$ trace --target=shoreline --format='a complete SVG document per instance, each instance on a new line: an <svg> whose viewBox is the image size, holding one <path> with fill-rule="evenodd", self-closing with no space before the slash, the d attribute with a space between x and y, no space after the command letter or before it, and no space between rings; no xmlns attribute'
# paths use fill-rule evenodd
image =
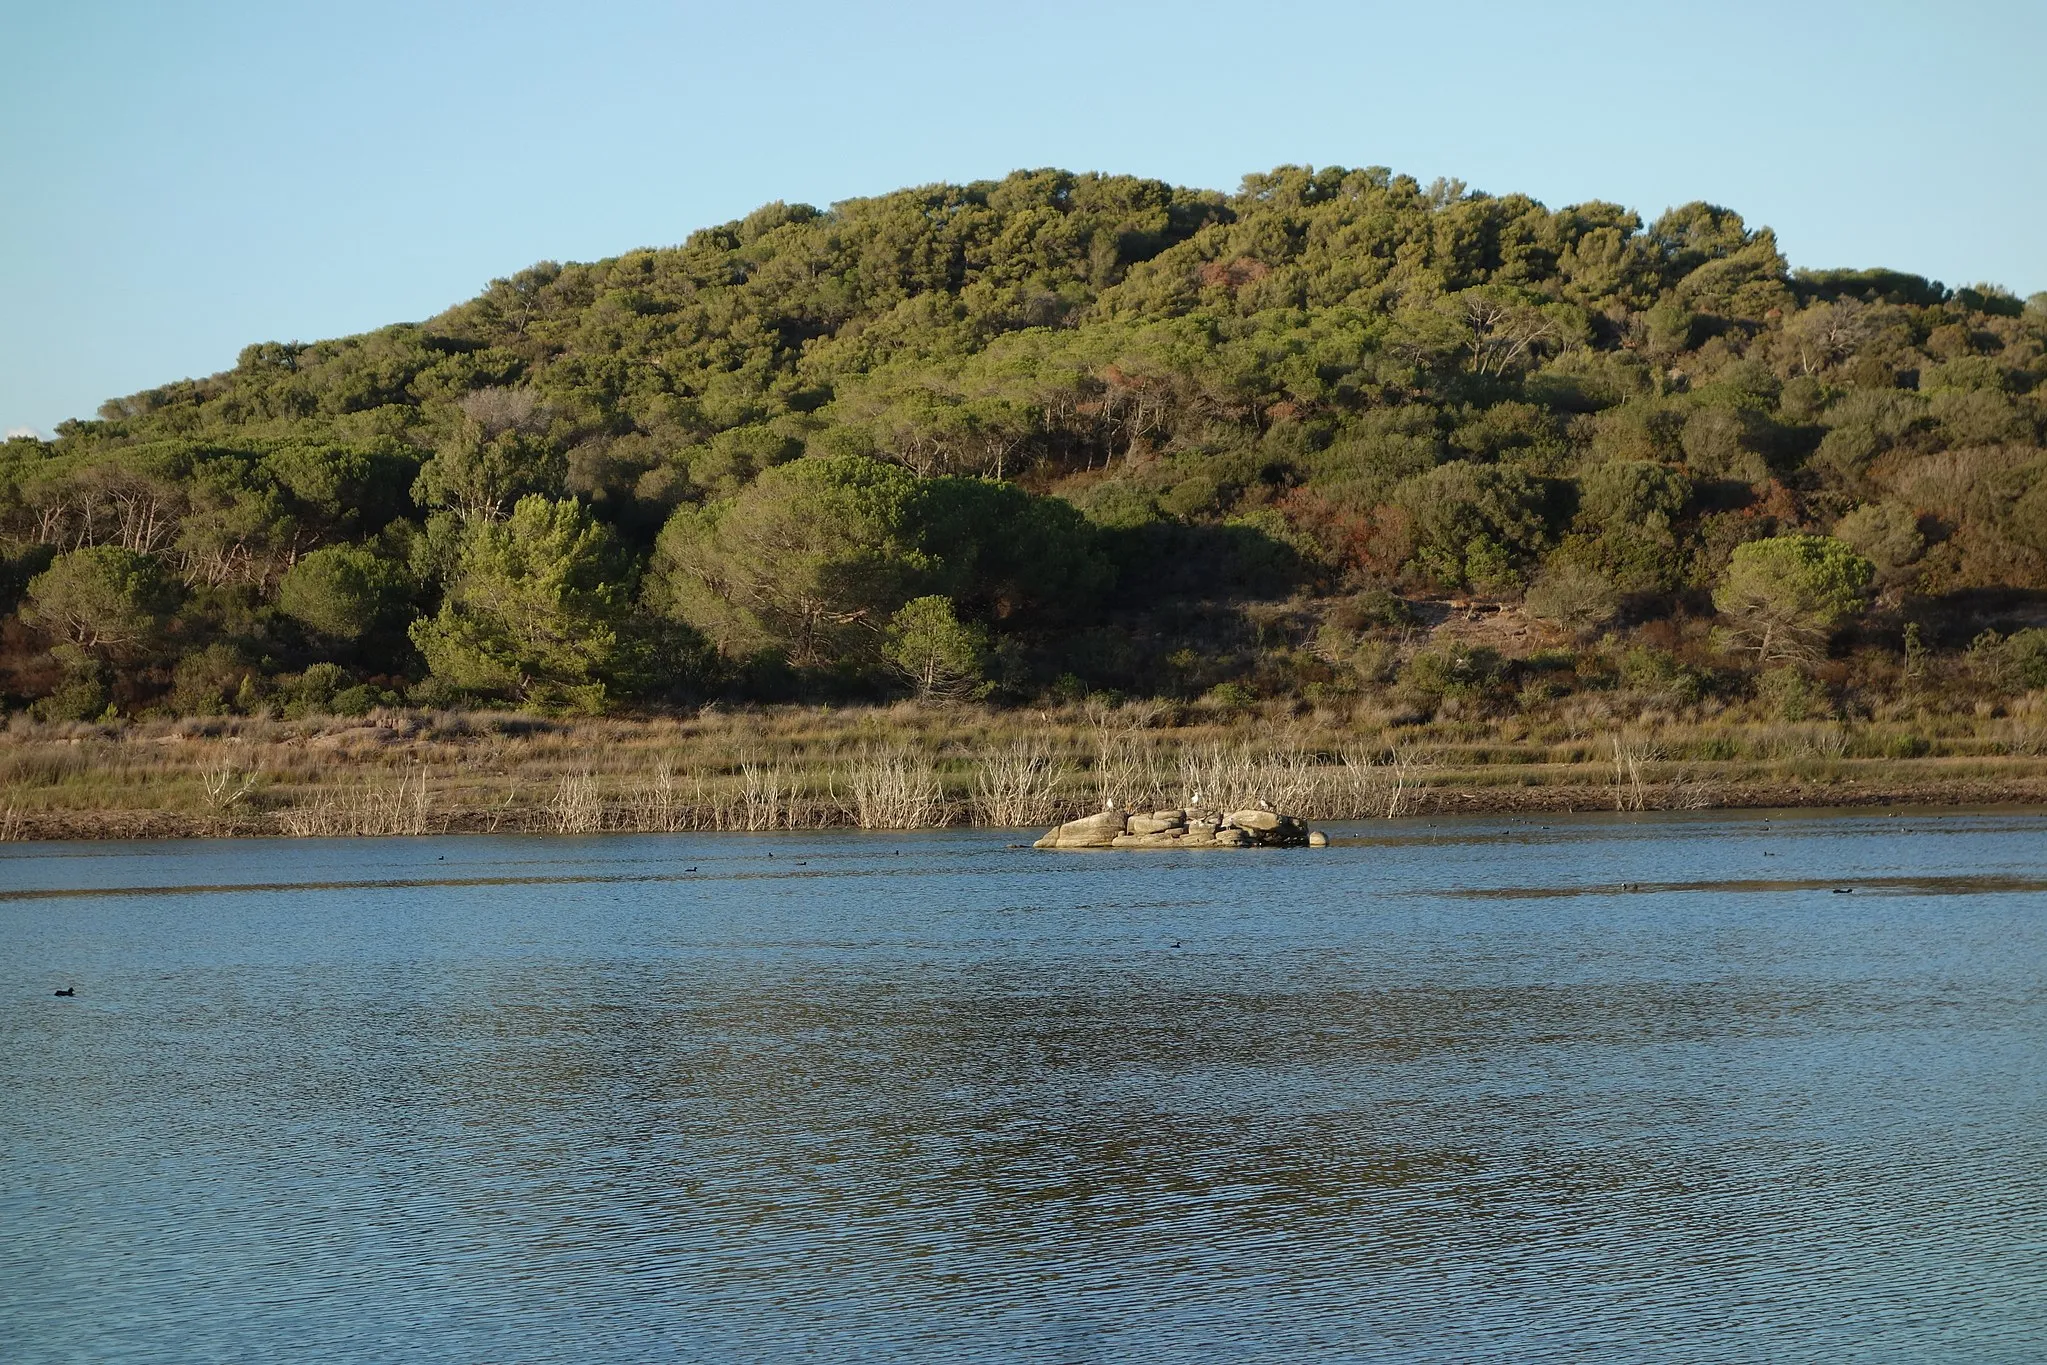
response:
<svg viewBox="0 0 2047 1365"><path fill-rule="evenodd" d="M1893 722L1689 720L1649 714L1543 727L1512 717L1398 724L1352 715L1217 717L1132 705L1018 713L968 707L709 711L688 717L576 720L499 713L385 712L363 717L209 718L104 725L13 723L0 738L0 841L539 833L572 834L974 827L1039 831L1105 807L1172 809L1198 791L1220 808L1269 804L1314 822L1446 816L1729 809L2008 806L2047 808L2047 742L1984 722L1926 717Z"/></svg>
<svg viewBox="0 0 2047 1365"><path fill-rule="evenodd" d="M1395 826L1444 817L1518 815L1615 815L1748 811L1911 810L1927 812L1990 808L2047 812L2047 777L2027 776L2003 781L1976 779L1929 783L1739 784L1717 789L1694 784L1643 787L1640 804L1616 805L1613 788L1590 785L1528 787L1448 784L1409 791L1399 812L1318 817L1326 823L1380 822ZM0 832L0 843L109 842L156 840L342 838L352 837L569 836L668 834L798 834L830 831L907 832L974 829L1042 833L1043 825L995 825L960 819L907 827L861 825L854 817L756 829L703 827L654 828L622 820L591 828L562 830L556 816L542 809L511 816L486 810L446 811L428 818L422 827L328 832L287 829L288 811L222 816L180 811L107 808L101 809L11 813Z"/></svg>

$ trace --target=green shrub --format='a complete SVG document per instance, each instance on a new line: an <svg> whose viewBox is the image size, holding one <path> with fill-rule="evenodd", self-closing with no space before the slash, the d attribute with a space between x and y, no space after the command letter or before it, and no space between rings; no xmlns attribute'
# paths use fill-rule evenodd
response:
<svg viewBox="0 0 2047 1365"><path fill-rule="evenodd" d="M2020 685L2027 689L2047 688L2047 628L2032 628L2015 633L2004 642L2004 648L2009 658L2012 671Z"/></svg>
<svg viewBox="0 0 2047 1365"><path fill-rule="evenodd" d="M1384 627L1403 627L1413 624L1416 618L1412 608L1405 599L1383 587L1373 587L1362 590L1339 602L1330 609L1329 618L1332 623L1346 630L1355 631Z"/></svg>
<svg viewBox="0 0 2047 1365"><path fill-rule="evenodd" d="M288 718L334 713L334 700L348 683L348 672L336 663L320 662L309 666L295 678L282 679L280 689L285 698L283 713Z"/></svg>
<svg viewBox="0 0 2047 1365"><path fill-rule="evenodd" d="M1613 584L1594 568L1574 561L1552 558L1526 596L1526 608L1532 616L1581 634L1593 631L1611 620L1618 611L1619 595Z"/></svg>
<svg viewBox="0 0 2047 1365"><path fill-rule="evenodd" d="M253 682L258 670L240 651L225 643L216 643L184 656L174 670L170 705L178 714L194 716L221 715L235 708L245 685Z"/></svg>
<svg viewBox="0 0 2047 1365"><path fill-rule="evenodd" d="M109 674L105 665L95 656L76 645L62 644L51 651L61 667L60 680L52 692L37 701L31 708L33 714L44 720L89 720L101 717L111 709L108 690Z"/></svg>
<svg viewBox="0 0 2047 1365"><path fill-rule="evenodd" d="M1704 693L1702 679L1667 652L1639 645L1627 651L1620 660L1622 684L1634 690L1656 694L1683 705L1694 702Z"/></svg>
<svg viewBox="0 0 2047 1365"><path fill-rule="evenodd" d="M1204 699L1214 707L1227 711L1241 711L1256 705L1256 695L1247 687L1237 682L1224 682L1210 689Z"/></svg>
<svg viewBox="0 0 2047 1365"><path fill-rule="evenodd" d="M1402 679L1413 689L1426 695L1452 697L1472 697L1482 695L1499 686L1509 671L1508 661L1495 649L1485 646L1455 645L1445 650L1417 654L1410 662Z"/></svg>
<svg viewBox="0 0 2047 1365"><path fill-rule="evenodd" d="M380 705L394 704L396 698L391 694L364 684L358 684L335 693L328 706L329 711L336 716L357 717L365 715Z"/></svg>
<svg viewBox="0 0 2047 1365"><path fill-rule="evenodd" d="M1831 707L1823 689L1801 670L1795 667L1786 666L1772 669L1762 674L1757 681L1757 693L1767 709L1781 719L1794 722L1826 716L1831 713Z"/></svg>
<svg viewBox="0 0 2047 1365"><path fill-rule="evenodd" d="M1884 746L1884 757L1903 759L1922 757L1932 750L1932 743L1925 737L1915 733L1909 733L1891 737Z"/></svg>

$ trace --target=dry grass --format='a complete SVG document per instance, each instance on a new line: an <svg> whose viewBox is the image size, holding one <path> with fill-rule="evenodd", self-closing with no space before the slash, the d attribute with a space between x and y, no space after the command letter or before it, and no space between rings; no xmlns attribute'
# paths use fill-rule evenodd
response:
<svg viewBox="0 0 2047 1365"><path fill-rule="evenodd" d="M998 827L1022 827L1048 825L1065 813L1066 798L1062 795L1071 769L1042 739L1018 738L983 755L975 768L974 818L977 824Z"/></svg>
<svg viewBox="0 0 2047 1365"><path fill-rule="evenodd" d="M1396 818L1405 812L1405 804L1419 785L1418 777L1421 770L1430 764L1430 757L1414 745L1394 745L1390 751L1387 765L1390 782L1387 798L1385 817L1389 819Z"/></svg>
<svg viewBox="0 0 2047 1365"><path fill-rule="evenodd" d="M207 766L200 775L208 807L217 812L225 812L247 797L256 785L259 776L254 771L239 771L230 760L223 758Z"/></svg>
<svg viewBox="0 0 2047 1365"><path fill-rule="evenodd" d="M845 778L851 797L849 812L859 829L913 830L950 824L950 812L941 781L928 758L905 747L891 747L861 754L846 767Z"/></svg>
<svg viewBox="0 0 2047 1365"><path fill-rule="evenodd" d="M2009 755L2033 757L2047 756L2047 694L2034 693L2014 704L2005 718L1998 722L1995 732L1996 741Z"/></svg>
<svg viewBox="0 0 2047 1365"><path fill-rule="evenodd" d="M1318 820L1355 819L1378 815L1392 798L1396 769L1393 759L1379 756L1366 746L1351 744L1329 751L1317 751L1295 744L1266 745L1214 742L1181 750L1179 784L1192 802L1198 795L1201 803L1213 809L1236 810L1266 802L1274 808Z"/></svg>
<svg viewBox="0 0 2047 1365"><path fill-rule="evenodd" d="M423 835L434 831L427 771L422 767L413 774L401 775L395 783L366 781L331 792L323 792L311 800L276 813L279 832L298 837Z"/></svg>
<svg viewBox="0 0 2047 1365"><path fill-rule="evenodd" d="M1647 807L1645 768L1654 753L1653 746L1639 737L1616 733L1610 737L1613 766L1614 803L1617 811L1642 811Z"/></svg>
<svg viewBox="0 0 2047 1365"><path fill-rule="evenodd" d="M1775 721L1701 707L1684 714L1571 705L1544 716L1446 716L1422 725L1363 710L1237 717L1148 705L1011 713L970 707L835 710L793 707L646 720L554 720L504 714L394 711L354 720L222 718L99 725L10 723L0 751L0 837L48 837L136 827L192 833L379 834L443 832L764 831L828 827L1043 826L1103 805L1174 807L1199 796L1212 808L1264 801L1320 821L1474 809L1632 809L1881 800L2047 800L2047 697L2034 696L1981 716L1902 711L1876 718Z"/></svg>
<svg viewBox="0 0 2047 1365"><path fill-rule="evenodd" d="M562 775L558 780L555 792L547 807L548 815L554 831L560 834L587 834L602 831L606 824L606 812L593 774L586 770L580 773Z"/></svg>

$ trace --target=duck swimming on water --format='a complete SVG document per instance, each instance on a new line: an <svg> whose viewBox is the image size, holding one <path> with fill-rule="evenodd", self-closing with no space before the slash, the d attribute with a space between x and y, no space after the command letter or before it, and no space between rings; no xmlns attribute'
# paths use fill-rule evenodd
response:
<svg viewBox="0 0 2047 1365"><path fill-rule="evenodd" d="M56 997L73 997L77 994L75 987L67 987L53 991Z"/></svg>

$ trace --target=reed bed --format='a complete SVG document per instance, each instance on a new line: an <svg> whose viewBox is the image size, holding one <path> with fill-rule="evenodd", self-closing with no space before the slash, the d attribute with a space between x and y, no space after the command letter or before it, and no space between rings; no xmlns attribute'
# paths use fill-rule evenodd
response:
<svg viewBox="0 0 2047 1365"><path fill-rule="evenodd" d="M281 832L296 837L372 836L422 835L435 831L427 771L423 767L414 774L402 776L393 784L367 783L320 795L308 802L278 811L275 818Z"/></svg>
<svg viewBox="0 0 2047 1365"><path fill-rule="evenodd" d="M587 770L580 773L561 775L547 809L555 833L562 834L588 834L602 831L606 826L605 809L593 774Z"/></svg>
<svg viewBox="0 0 2047 1365"><path fill-rule="evenodd" d="M1073 769L1040 739L1018 739L985 755L976 766L974 814L976 824L1009 828L1048 825L1065 814L1068 802L1063 794Z"/></svg>
<svg viewBox="0 0 2047 1365"><path fill-rule="evenodd" d="M863 829L914 830L952 824L953 804L947 801L942 782L928 759L907 749L894 747L859 756L849 765L846 776L851 799L850 813L853 823Z"/></svg>

